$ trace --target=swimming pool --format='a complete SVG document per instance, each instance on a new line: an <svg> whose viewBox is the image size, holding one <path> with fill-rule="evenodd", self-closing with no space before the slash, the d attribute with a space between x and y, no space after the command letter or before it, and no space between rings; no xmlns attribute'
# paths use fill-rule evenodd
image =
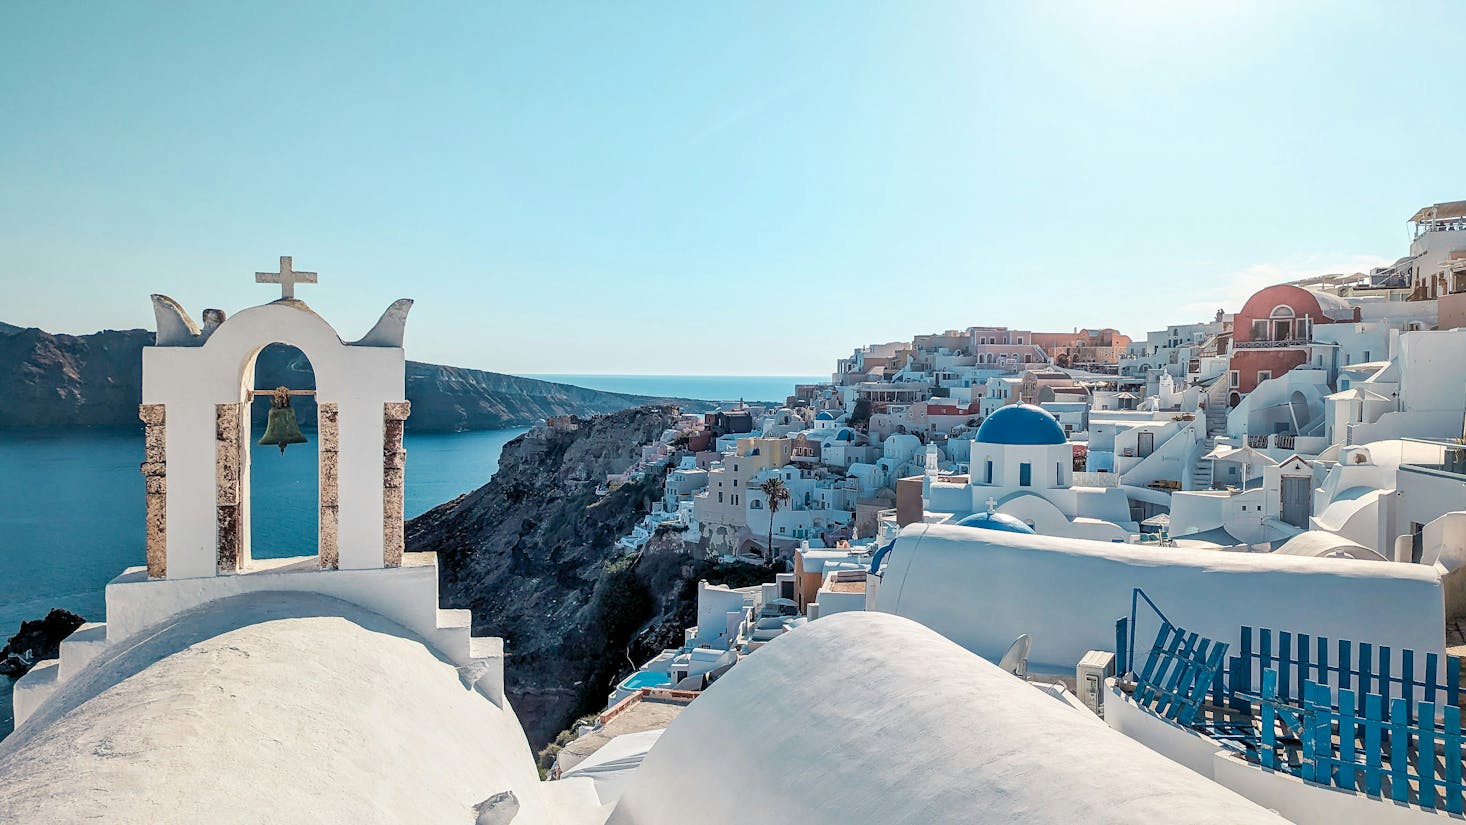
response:
<svg viewBox="0 0 1466 825"><path fill-rule="evenodd" d="M625 690L635 690L643 688L663 687L671 684L670 676L665 673L646 671L639 671L626 678L619 686Z"/></svg>

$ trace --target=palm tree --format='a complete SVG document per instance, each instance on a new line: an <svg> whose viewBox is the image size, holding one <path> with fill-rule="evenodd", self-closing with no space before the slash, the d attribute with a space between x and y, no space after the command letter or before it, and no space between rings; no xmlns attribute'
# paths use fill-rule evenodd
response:
<svg viewBox="0 0 1466 825"><path fill-rule="evenodd" d="M768 506L770 513L770 520L767 547L769 560L773 559L773 548L772 541L774 517L784 503L789 501L791 497L790 492L780 476L774 475L760 484L758 489L764 494L768 501Z"/></svg>

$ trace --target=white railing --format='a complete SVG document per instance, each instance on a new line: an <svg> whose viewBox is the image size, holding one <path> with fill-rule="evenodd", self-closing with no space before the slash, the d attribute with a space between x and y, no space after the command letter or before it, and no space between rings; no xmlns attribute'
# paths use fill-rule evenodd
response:
<svg viewBox="0 0 1466 825"><path fill-rule="evenodd" d="M1073 472L1073 486L1088 487L1115 487L1119 485L1119 474L1106 472Z"/></svg>

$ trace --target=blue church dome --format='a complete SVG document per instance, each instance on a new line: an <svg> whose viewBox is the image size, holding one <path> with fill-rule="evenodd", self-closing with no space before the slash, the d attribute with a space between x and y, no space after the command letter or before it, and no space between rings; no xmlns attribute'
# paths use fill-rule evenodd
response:
<svg viewBox="0 0 1466 825"><path fill-rule="evenodd" d="M1035 534L1034 530L1025 523L1013 516L1002 513L990 513L984 512L968 516L957 522L958 526L971 527L1023 534Z"/></svg>
<svg viewBox="0 0 1466 825"><path fill-rule="evenodd" d="M984 443L1022 445L1055 445L1067 443L1067 438L1062 428L1054 416L1040 407L1027 404L1003 406L985 419L977 432L976 441Z"/></svg>
<svg viewBox="0 0 1466 825"><path fill-rule="evenodd" d="M836 420L835 416L827 410L819 412L815 417L815 420L820 421L832 421Z"/></svg>

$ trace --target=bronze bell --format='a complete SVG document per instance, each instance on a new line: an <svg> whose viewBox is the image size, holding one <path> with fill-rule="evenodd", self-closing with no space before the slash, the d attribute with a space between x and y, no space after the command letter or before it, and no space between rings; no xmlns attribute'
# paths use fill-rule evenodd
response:
<svg viewBox="0 0 1466 825"><path fill-rule="evenodd" d="M277 388L274 392L268 417L266 430L257 444L262 445L278 445L282 455L289 444L306 443L307 439L299 428L295 412L290 405L290 394L287 388L282 386Z"/></svg>

